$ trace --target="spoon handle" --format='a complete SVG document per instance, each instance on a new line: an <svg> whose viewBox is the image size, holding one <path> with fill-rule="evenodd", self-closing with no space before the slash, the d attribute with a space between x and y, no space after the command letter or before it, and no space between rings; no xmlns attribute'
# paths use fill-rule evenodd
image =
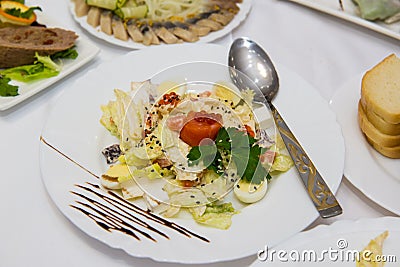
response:
<svg viewBox="0 0 400 267"><path fill-rule="evenodd" d="M276 109L271 102L270 107L277 127L280 133L288 151L292 159L309 195L322 218L327 218L339 215L342 213L342 209L335 197L318 171L306 153Z"/></svg>

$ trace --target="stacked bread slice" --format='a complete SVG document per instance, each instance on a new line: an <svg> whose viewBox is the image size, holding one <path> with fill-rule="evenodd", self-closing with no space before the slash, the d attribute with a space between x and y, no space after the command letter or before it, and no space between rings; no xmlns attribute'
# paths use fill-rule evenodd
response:
<svg viewBox="0 0 400 267"><path fill-rule="evenodd" d="M380 153L390 158L400 158L400 59L393 54L387 57L382 61L370 70L363 76L361 88L361 98L358 104L358 121L361 129L370 144Z"/></svg>

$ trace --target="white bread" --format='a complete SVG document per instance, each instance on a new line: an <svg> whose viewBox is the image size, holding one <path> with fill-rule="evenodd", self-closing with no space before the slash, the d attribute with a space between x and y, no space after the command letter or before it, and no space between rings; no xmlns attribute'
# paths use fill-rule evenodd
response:
<svg viewBox="0 0 400 267"><path fill-rule="evenodd" d="M383 133L374 127L374 126L368 119L362 108L361 104L359 102L358 113L358 119L359 125L363 133L370 139L375 143L378 144L383 147L389 147L400 146L400 135L388 135Z"/></svg>
<svg viewBox="0 0 400 267"><path fill-rule="evenodd" d="M391 124L400 124L400 59L393 54L391 54L371 69L363 76L361 88L361 101L364 108L367 113L375 113L385 121Z"/></svg>
<svg viewBox="0 0 400 267"><path fill-rule="evenodd" d="M399 135L400 133L400 123L398 124L393 124L389 123L381 118L380 116L373 112L369 110L367 112L365 109L362 105L361 101L359 101L359 110L362 109L370 123L381 132L385 134L392 135Z"/></svg>
<svg viewBox="0 0 400 267"><path fill-rule="evenodd" d="M374 147L374 149L383 155L390 158L396 159L400 159L400 146L388 147L384 147L376 143L372 140L367 137L367 141Z"/></svg>

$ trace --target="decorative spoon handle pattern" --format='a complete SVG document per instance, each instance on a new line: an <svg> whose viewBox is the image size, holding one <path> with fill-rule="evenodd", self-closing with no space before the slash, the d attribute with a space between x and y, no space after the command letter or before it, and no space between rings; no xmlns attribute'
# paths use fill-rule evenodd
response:
<svg viewBox="0 0 400 267"><path fill-rule="evenodd" d="M305 186L307 192L321 216L323 218L327 218L339 215L342 213L342 209L335 197L322 177L304 150L291 131L274 106L270 102L270 107L278 130L282 137L288 151Z"/></svg>

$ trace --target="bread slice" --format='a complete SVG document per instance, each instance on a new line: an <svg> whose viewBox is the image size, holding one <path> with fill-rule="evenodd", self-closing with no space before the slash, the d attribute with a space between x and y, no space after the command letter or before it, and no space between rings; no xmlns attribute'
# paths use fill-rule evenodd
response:
<svg viewBox="0 0 400 267"><path fill-rule="evenodd" d="M24 65L31 64L35 61L35 53L37 52L42 56L51 55L57 52L65 50L72 47L78 37L74 32L58 28L49 28L33 26L28 26L24 27L8 27L0 29L0 68L6 68Z"/></svg>
<svg viewBox="0 0 400 267"><path fill-rule="evenodd" d="M367 141L374 147L374 149L383 155L390 158L396 159L400 159L400 146L390 147L385 147L380 145L376 143L372 140L367 137Z"/></svg>
<svg viewBox="0 0 400 267"><path fill-rule="evenodd" d="M364 107L362 105L361 101L359 101L359 109L362 109L370 123L377 129L381 132L385 134L392 135L400 135L400 123L398 124L393 124L389 123L381 118L380 116L373 112L369 110L366 111Z"/></svg>
<svg viewBox="0 0 400 267"><path fill-rule="evenodd" d="M394 124L400 123L400 59L393 54L391 54L370 70L363 76L361 90L361 101L363 106L367 112L374 112L384 120L389 123Z"/></svg>
<svg viewBox="0 0 400 267"><path fill-rule="evenodd" d="M374 126L368 119L362 108L361 104L359 104L358 113L358 121L361 129L364 134L375 143L378 144L383 147L389 147L400 146L400 135L388 135L381 132L377 129Z"/></svg>

